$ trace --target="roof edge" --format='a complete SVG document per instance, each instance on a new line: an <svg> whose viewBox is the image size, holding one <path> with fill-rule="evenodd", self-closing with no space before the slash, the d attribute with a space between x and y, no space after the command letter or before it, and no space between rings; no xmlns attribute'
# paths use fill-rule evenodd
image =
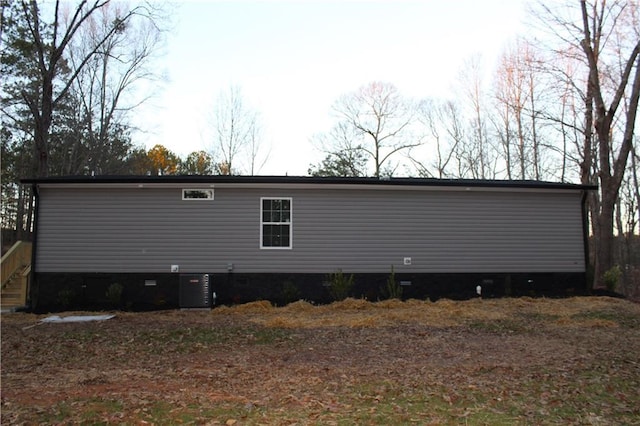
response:
<svg viewBox="0 0 640 426"><path fill-rule="evenodd" d="M599 187L595 185L590 185L556 182L528 180L497 180L475 179L446 179L402 177L385 178L365 177L320 177L298 176L238 176L216 175L175 175L153 176L137 175L123 176L99 175L97 176L60 176L20 179L21 184L29 185L50 184L55 185L80 184L93 184L97 185L106 184L246 184L303 184L360 185L445 187L506 188L555 189L595 190Z"/></svg>

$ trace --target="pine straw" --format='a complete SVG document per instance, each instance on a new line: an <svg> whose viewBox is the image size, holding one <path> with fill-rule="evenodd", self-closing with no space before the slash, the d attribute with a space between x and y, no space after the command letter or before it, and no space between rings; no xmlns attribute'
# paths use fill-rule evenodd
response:
<svg viewBox="0 0 640 426"><path fill-rule="evenodd" d="M475 323L518 320L526 324L530 317L552 327L617 327L619 323L609 318L587 317L586 313L631 311L633 315L640 315L640 306L624 300L602 297L577 297L562 299L555 299L523 297L521 298L489 299L474 299L463 301L456 301L442 299L435 302L411 299L404 302L396 299L375 302L350 298L327 305L315 305L301 300L282 307L275 307L266 301L254 302L238 306L217 308L213 310L213 315L249 315L250 321L267 327L284 328L348 327L371 327L390 326L402 324L416 324L439 328L455 327Z"/></svg>
<svg viewBox="0 0 640 426"><path fill-rule="evenodd" d="M237 305L230 307L224 306L217 308L213 312L217 314L227 314L231 313L236 314L246 314L263 313L268 312L274 309L271 302L262 300L264 301L258 301Z"/></svg>

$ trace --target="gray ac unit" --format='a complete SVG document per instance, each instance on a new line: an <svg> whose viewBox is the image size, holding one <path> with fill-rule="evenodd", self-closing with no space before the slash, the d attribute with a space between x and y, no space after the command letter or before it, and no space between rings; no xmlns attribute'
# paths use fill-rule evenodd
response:
<svg viewBox="0 0 640 426"><path fill-rule="evenodd" d="M179 304L180 308L210 308L213 306L212 297L212 289L210 275L208 274L180 274L179 293Z"/></svg>

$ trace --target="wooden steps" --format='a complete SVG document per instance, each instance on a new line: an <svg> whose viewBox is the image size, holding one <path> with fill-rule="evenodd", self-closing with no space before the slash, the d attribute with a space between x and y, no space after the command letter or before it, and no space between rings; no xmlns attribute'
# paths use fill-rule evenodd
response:
<svg viewBox="0 0 640 426"><path fill-rule="evenodd" d="M2 258L2 280L0 298L0 308L3 310L9 310L26 305L29 285L29 279L31 271L31 243L21 242L17 242Z"/></svg>
<svg viewBox="0 0 640 426"><path fill-rule="evenodd" d="M2 287L2 291L0 297L0 308L7 309L24 306L26 304L28 287L28 279L31 269L31 265L26 265L19 271L15 273L7 280L6 284Z"/></svg>

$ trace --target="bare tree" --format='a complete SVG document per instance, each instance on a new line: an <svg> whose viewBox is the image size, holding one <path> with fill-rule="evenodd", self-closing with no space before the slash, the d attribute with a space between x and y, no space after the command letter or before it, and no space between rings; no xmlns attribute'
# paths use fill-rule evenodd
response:
<svg viewBox="0 0 640 426"><path fill-rule="evenodd" d="M539 62L533 49L527 41L518 39L512 47L503 53L496 74L496 79L494 95L497 109L494 124L499 139L501 143L507 176L511 179L516 176L521 179L533 178L539 180L542 176L542 161L543 157L539 119L538 99L540 91L538 87Z"/></svg>
<svg viewBox="0 0 640 426"><path fill-rule="evenodd" d="M502 157L505 164L506 175L508 179L513 179L514 175L513 156L513 145L515 142L515 137L513 127L513 108L511 99L514 77L513 68L509 62L505 53L502 58L497 73L497 81L495 89L496 110L492 122L502 149Z"/></svg>
<svg viewBox="0 0 640 426"><path fill-rule="evenodd" d="M349 146L357 147L367 154L374 164L374 176L380 177L386 169L389 173L394 167L388 163L395 154L416 146L420 143L413 140L409 130L414 114L413 108L410 102L402 96L396 87L390 83L372 82L351 93L345 94L334 103L332 110L338 120L338 125L354 136Z"/></svg>
<svg viewBox="0 0 640 426"><path fill-rule="evenodd" d="M608 72L606 77L602 74L607 68L602 59L605 55L601 50L607 47L605 38L620 29L615 27L615 20L624 18L626 4L616 3L609 5L603 2L587 6L586 0L581 0L582 31L583 35L581 42L589 69L589 86L591 95L586 101L593 106L594 128L598 150L599 168L598 175L600 183L601 197L598 214L594 219L598 222L599 234L597 238L595 273L596 285L603 286L603 275L613 266L614 209L616 204L633 140L640 92L640 37L636 29L635 40L631 40L627 52L621 51L618 56L620 73L615 76ZM621 119L624 123L619 146L614 148L614 126L617 119ZM626 112L620 106L625 96L628 101ZM614 92L607 98L607 86L613 86ZM602 80L609 79L608 84ZM614 22L607 22L610 18Z"/></svg>
<svg viewBox="0 0 640 426"><path fill-rule="evenodd" d="M89 171L100 173L121 173L120 167L130 148L130 144L123 129L127 127L125 121L129 113L150 97L141 92L140 83L144 81L152 81L158 78L151 67L151 60L157 51L161 41L161 32L154 21L136 16L132 17L109 37L104 36L110 31L113 21L126 12L121 3L109 3L88 17L85 25L79 29L75 38L70 42L68 50L69 62L72 68L79 68L82 61L89 54L89 50L105 37L101 47L94 53L92 60L85 63L69 91L80 107L77 127L82 127L84 134L78 141L83 143L85 156L80 163L82 169L74 172ZM132 96L135 88L140 95Z"/></svg>
<svg viewBox="0 0 640 426"><path fill-rule="evenodd" d="M526 94L524 90L524 74L519 62L521 58L517 47L514 49L505 51L501 57L496 76L495 94L496 108L496 120L494 126L502 147L506 172L509 179L513 179L518 169L521 180L526 178L526 168L525 161L526 157L523 116L526 99ZM515 167L514 163L520 166Z"/></svg>
<svg viewBox="0 0 640 426"><path fill-rule="evenodd" d="M249 174L253 176L259 172L269 159L270 151L266 146L261 137L261 131L259 122L257 122L250 135L249 143L247 147L247 151L249 166Z"/></svg>
<svg viewBox="0 0 640 426"><path fill-rule="evenodd" d="M462 139L459 124L457 117L455 104L451 101L443 101L428 99L419 103L417 110L416 120L420 125L422 135L421 139L423 147L426 148L427 154L421 154L432 160L425 161L410 152L409 157L416 168L419 175L425 177L447 178L457 176L450 169L455 160L455 155L458 150L458 145Z"/></svg>
<svg viewBox="0 0 640 426"><path fill-rule="evenodd" d="M542 59L537 56L532 46L526 43L524 50L524 59L526 74L526 85L529 103L527 111L531 129L531 148L533 152L533 175L536 180L541 180L545 168L544 165L545 156L543 150L544 146L543 139L539 130L539 116L540 114L538 106L539 96L541 92L538 88Z"/></svg>
<svg viewBox="0 0 640 426"><path fill-rule="evenodd" d="M74 68L64 72L68 65L65 55L68 51L70 45L89 22L90 17L108 5L108 0L79 1L75 7L67 8L69 4L58 0L51 6L47 4L46 11L52 10L52 17L48 20L44 20L40 4L35 0L21 0L21 11L30 38L29 42L33 43L36 55L34 65L38 72L37 90L23 90L23 98L32 116L34 125L33 131L35 152L38 164L38 176L45 176L49 174L50 133L55 111L67 94L85 67L114 35L124 31L130 20L137 16L152 19L152 12L147 5L140 4L132 8L123 9L110 23L103 33L87 46L83 57L78 58Z"/></svg>
<svg viewBox="0 0 640 426"><path fill-rule="evenodd" d="M561 69L560 75L566 76L566 78L561 79L556 89L552 92L560 101L556 117L545 113L545 119L552 121L552 129L556 129L559 134L561 145L558 150L561 154L560 180L564 182L568 180L569 170L573 166L580 171L581 165L585 164L584 151L581 147L583 139L581 136L585 133L583 127L584 123L579 111L580 104L584 105L584 100L581 92L577 86L581 84L577 75L573 61L566 58L560 57L560 63L565 66Z"/></svg>
<svg viewBox="0 0 640 426"><path fill-rule="evenodd" d="M456 154L460 163L466 165L465 175L459 175L476 179L497 178L499 157L496 148L489 137L488 129L487 98L481 65L479 56L472 56L461 69L458 88L459 92L459 102L466 106L461 113L464 118L465 132L464 142L457 145Z"/></svg>
<svg viewBox="0 0 640 426"><path fill-rule="evenodd" d="M588 198L594 245L595 273L595 287L604 287L604 274L614 266L613 249L616 205L633 145L640 88L640 5L636 2L613 0L582 0L578 3L550 4L538 3L542 11L537 16L556 44L549 48L558 56L549 58L548 62L553 63L561 59L574 62L575 71L566 74L562 69L551 67L559 86L570 87L582 101L581 143L579 147L580 169L580 181L585 184L599 183L599 191L592 191ZM562 124L571 124L563 119Z"/></svg>
<svg viewBox="0 0 640 426"><path fill-rule="evenodd" d="M220 173L225 174L236 174L241 171L237 166L238 158L244 154L249 157L251 175L255 172L257 158L259 153L260 141L260 131L257 112L246 105L241 89L237 86L230 86L227 90L221 91L216 99L212 119L212 124L214 133L212 149L215 157L221 158Z"/></svg>

